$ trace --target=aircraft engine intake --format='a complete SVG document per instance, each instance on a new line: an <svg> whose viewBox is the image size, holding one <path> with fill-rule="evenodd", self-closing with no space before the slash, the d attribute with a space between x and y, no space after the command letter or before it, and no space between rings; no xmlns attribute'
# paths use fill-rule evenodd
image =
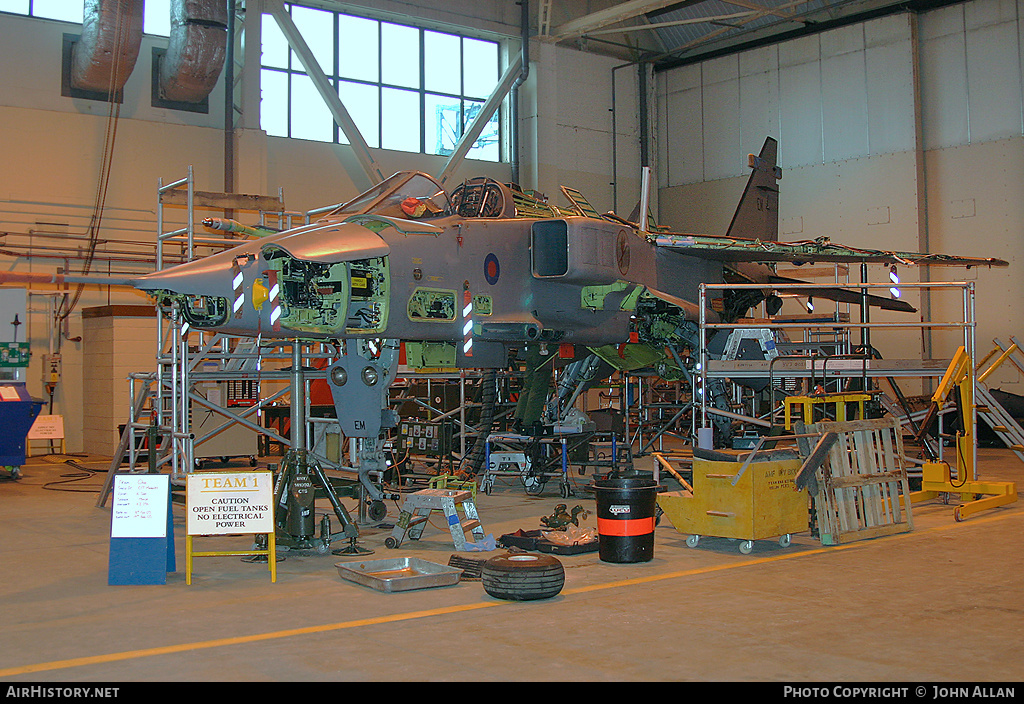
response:
<svg viewBox="0 0 1024 704"><path fill-rule="evenodd" d="M568 283L578 283L591 286L611 284L627 275L630 269L630 245L642 243L640 239L615 223L602 223L589 218L574 218L540 221L533 224L531 230L531 256L533 277L543 279L555 279Z"/></svg>

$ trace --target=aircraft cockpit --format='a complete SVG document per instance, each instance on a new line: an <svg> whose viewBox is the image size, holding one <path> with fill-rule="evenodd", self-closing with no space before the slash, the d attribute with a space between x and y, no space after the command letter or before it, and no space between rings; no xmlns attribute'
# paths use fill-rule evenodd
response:
<svg viewBox="0 0 1024 704"><path fill-rule="evenodd" d="M458 186L452 193L450 199L449 214L467 218L492 218L511 217L514 213L513 200L507 188L493 179L485 177L478 177L467 180Z"/></svg>

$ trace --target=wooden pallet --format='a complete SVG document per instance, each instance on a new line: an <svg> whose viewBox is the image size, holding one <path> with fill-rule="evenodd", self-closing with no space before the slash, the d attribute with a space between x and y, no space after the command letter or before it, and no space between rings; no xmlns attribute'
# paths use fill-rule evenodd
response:
<svg viewBox="0 0 1024 704"><path fill-rule="evenodd" d="M821 463L816 473L817 489L814 498L820 539L823 545L835 545L914 530L907 475L904 459L901 427L898 418L890 417L882 419L839 422L822 422L805 426L803 432L820 434L829 441L822 444L822 449L828 445L826 457L812 451L809 443L804 443L802 449L807 461L800 474L804 475L816 458Z"/></svg>

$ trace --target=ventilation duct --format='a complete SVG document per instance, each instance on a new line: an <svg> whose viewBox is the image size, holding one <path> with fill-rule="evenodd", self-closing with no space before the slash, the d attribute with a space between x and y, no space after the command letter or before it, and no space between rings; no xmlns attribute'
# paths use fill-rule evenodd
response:
<svg viewBox="0 0 1024 704"><path fill-rule="evenodd" d="M215 86L225 62L227 34L228 4L225 0L172 0L169 46L159 65L159 96L162 100L180 103L202 103Z"/></svg>
<svg viewBox="0 0 1024 704"><path fill-rule="evenodd" d="M115 95L121 91L134 68L139 54L143 32L143 0L85 0L82 33L71 49L70 86L75 90L91 93Z"/></svg>

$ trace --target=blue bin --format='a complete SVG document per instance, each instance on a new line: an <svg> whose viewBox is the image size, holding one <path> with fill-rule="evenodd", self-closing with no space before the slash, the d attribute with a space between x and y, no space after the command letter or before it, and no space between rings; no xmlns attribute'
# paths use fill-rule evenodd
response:
<svg viewBox="0 0 1024 704"><path fill-rule="evenodd" d="M25 464L27 435L42 408L43 402L33 399L28 393L24 383L16 382L0 383L0 428L4 428L0 435L0 467L20 467Z"/></svg>

